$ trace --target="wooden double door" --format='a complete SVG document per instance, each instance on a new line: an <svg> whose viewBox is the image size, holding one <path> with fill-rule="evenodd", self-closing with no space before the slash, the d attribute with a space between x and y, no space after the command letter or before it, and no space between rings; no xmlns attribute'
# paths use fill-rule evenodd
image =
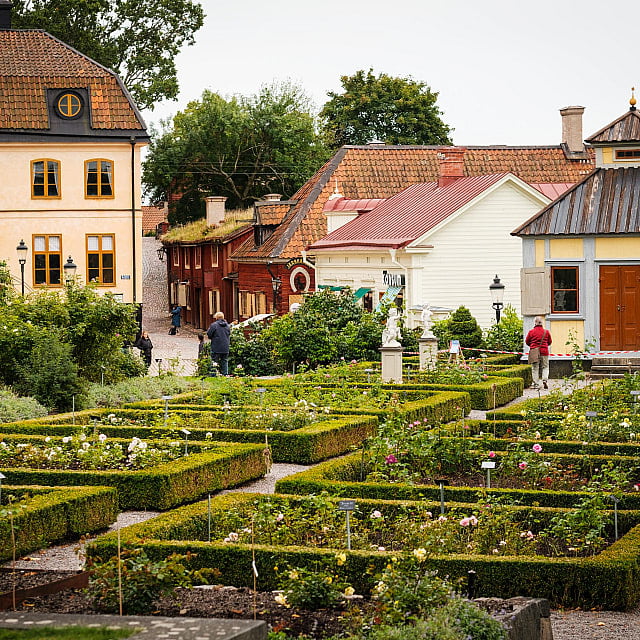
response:
<svg viewBox="0 0 640 640"><path fill-rule="evenodd" d="M640 350L640 265L601 265L599 274L600 294L600 350Z"/></svg>

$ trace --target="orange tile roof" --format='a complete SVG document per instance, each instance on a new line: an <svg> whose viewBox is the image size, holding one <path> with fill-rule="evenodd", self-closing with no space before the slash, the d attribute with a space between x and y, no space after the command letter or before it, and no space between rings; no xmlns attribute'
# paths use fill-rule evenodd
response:
<svg viewBox="0 0 640 640"><path fill-rule="evenodd" d="M44 31L38 30L0 30L0 129L45 130L49 128L49 121L46 94L46 89L66 89L83 88L89 91L91 106L91 125L94 129L111 130L144 130L145 126L128 93L115 73L100 65Z"/></svg>
<svg viewBox="0 0 640 640"><path fill-rule="evenodd" d="M263 225L275 225L280 224L285 216L289 211L293 203L295 202L288 201L284 202L270 203L261 203L259 202L255 204L256 213L259 218L259 223Z"/></svg>
<svg viewBox="0 0 640 640"><path fill-rule="evenodd" d="M347 199L388 198L413 184L436 181L439 173L438 153L444 147L371 145L367 146L344 146L291 198L298 202L264 244L256 248L251 237L237 249L232 258L244 262L271 260L289 260L327 234L324 206L336 187ZM589 148L589 160L568 160L559 145L540 147L466 147L464 154L464 175L468 177L510 172L529 183L576 183L594 168L594 152Z"/></svg>
<svg viewBox="0 0 640 640"><path fill-rule="evenodd" d="M143 232L155 230L158 224L167 220L168 211L166 207L146 206L142 206L142 226Z"/></svg>

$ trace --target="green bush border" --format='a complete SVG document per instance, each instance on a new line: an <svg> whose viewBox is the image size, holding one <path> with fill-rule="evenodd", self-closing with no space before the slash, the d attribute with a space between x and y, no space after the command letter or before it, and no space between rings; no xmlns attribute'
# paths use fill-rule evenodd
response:
<svg viewBox="0 0 640 640"><path fill-rule="evenodd" d="M305 495L327 491L330 495L353 498L416 500L420 499L437 500L440 496L439 485L415 485L404 483L357 482L350 479L363 473L363 461L362 452L355 452L334 460L323 462L311 469L297 473L277 481L276 492L280 493ZM492 488L487 490L476 487L459 487L445 486L445 500L468 503L475 502L480 491L524 505L536 505L548 507L571 508L582 498L591 494L584 492L564 492L558 491ZM623 509L640 509L640 494L627 494L622 497L619 507ZM624 458L632 464L638 462L633 458ZM599 459L604 462L611 458L604 456Z"/></svg>
<svg viewBox="0 0 640 640"><path fill-rule="evenodd" d="M60 541L76 539L83 535L105 529L118 518L117 489L106 487L92 487L88 486L52 488L33 486L21 486L5 485L2 487L4 507L8 506L6 500L7 496L14 496L18 501L29 494L29 499L25 501L24 507L16 508L14 519L17 555L21 556ZM11 527L7 516L0 521L0 561L12 559Z"/></svg>
<svg viewBox="0 0 640 640"><path fill-rule="evenodd" d="M264 445L234 444L219 444L216 451L197 453L163 464L138 471L101 471L45 470L3 467L4 472L11 483L50 486L82 486L91 485L115 487L118 492L119 508L123 510L132 509L166 510L181 504L195 500L207 493L233 486L262 477L265 473Z"/></svg>
<svg viewBox="0 0 640 640"><path fill-rule="evenodd" d="M509 598L518 595L547 598L556 606L576 606L623 610L634 606L640 596L640 526L635 526L620 539L600 554L590 558L561 558L491 557L470 555L438 556L428 561L433 568L454 579L466 577L471 569L477 572L477 595ZM287 565L312 568L327 561L340 549L317 549L298 547L255 546L191 540L175 540L182 535L201 535L206 529L207 503L201 502L162 515L150 521L122 529L121 534L125 542L144 547L150 557L160 559L173 552L197 554L192 561L194 567L215 567L221 571L223 584L253 587L252 559L258 571L257 584L260 590L277 588L277 574L273 567ZM341 572L359 593L368 593L373 585L373 574L378 572L388 563L390 555L386 552L350 551ZM105 558L115 555L117 540L114 534L108 534L91 543L87 549L88 556ZM255 498L255 494L233 494L215 498L212 502L212 510L226 510L242 501ZM370 502L372 509L380 502ZM637 523L638 513L631 517Z"/></svg>

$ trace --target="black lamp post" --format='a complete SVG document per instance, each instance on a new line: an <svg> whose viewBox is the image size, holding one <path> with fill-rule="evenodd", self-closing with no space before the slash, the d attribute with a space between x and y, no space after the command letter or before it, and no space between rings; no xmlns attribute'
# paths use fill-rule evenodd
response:
<svg viewBox="0 0 640 640"><path fill-rule="evenodd" d="M274 277L276 278L272 278L273 298L273 313L277 313L277 303L278 291L280 287L282 280L278 277Z"/></svg>
<svg viewBox="0 0 640 640"><path fill-rule="evenodd" d="M160 246L156 251L158 258L161 262L164 260L165 252L165 248L164 246Z"/></svg>
<svg viewBox="0 0 640 640"><path fill-rule="evenodd" d="M489 287L492 299L492 306L496 313L496 323L499 323L500 319L501 311L504 307L503 300L505 285L501 283L499 277L496 275Z"/></svg>
<svg viewBox="0 0 640 640"><path fill-rule="evenodd" d="M63 267L64 271L64 279L66 284L69 285L73 280L76 274L77 266L73 261L71 256L69 256Z"/></svg>
<svg viewBox="0 0 640 640"><path fill-rule="evenodd" d="M18 255L18 260L20 265L21 271L21 294L24 298L25 292L25 267L28 248L23 239L19 243L16 248Z"/></svg>

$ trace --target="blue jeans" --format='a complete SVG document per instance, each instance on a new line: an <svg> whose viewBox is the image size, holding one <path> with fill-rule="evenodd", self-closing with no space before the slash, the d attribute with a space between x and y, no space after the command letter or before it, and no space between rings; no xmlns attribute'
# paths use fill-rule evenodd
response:
<svg viewBox="0 0 640 640"><path fill-rule="evenodd" d="M228 376L228 353L212 353L212 361L218 364L219 370L219 374L224 376Z"/></svg>

